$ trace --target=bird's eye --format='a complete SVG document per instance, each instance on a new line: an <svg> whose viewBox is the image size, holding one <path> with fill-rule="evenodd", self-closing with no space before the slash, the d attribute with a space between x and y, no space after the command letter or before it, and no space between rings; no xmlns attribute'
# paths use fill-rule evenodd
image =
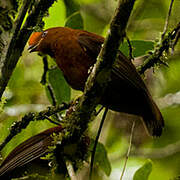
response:
<svg viewBox="0 0 180 180"><path fill-rule="evenodd" d="M49 31L44 31L42 34L42 38L45 37L48 32Z"/></svg>

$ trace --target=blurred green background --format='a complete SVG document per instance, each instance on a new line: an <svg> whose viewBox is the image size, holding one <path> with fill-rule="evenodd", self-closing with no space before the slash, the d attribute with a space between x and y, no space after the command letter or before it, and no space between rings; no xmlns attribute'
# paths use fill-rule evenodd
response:
<svg viewBox="0 0 180 180"><path fill-rule="evenodd" d="M149 70L145 77L146 82L156 101L160 107L165 120L165 127L162 137L155 139L149 138L146 134L141 124L136 125L133 141L132 153L128 161L124 177L125 180L131 180L136 170L142 166L148 159L152 159L152 171L149 177L150 180L165 180L172 179L180 175L180 93L180 42L176 47L173 55L166 58L170 68L163 66ZM4 107L3 111L0 115L0 133L1 131L0 142L7 136L9 127L13 122L21 119L23 115L29 112L39 111L45 109L50 103L47 97L45 89L40 83L41 78L43 71L43 66L42 59L35 53L29 54L26 47L20 60L12 76L7 89L4 94L7 102ZM112 16L117 3L115 0L74 0L74 3L67 0L58 0L49 10L49 16L44 18L45 24L44 29L57 26L64 26L68 16L74 12L79 11L82 16L85 30L105 36ZM96 179L106 179L115 180L119 179L124 164L125 156L128 146L129 136L132 122L132 118L119 113L110 112L107 118L101 135L100 140L105 146L107 150L112 169L111 175L108 177L100 171L96 174ZM151 42L157 40L160 36L163 29L170 1L166 0L150 0L148 1L142 0L137 1L128 25L127 34L130 40L141 40ZM4 149L2 155L4 157L16 146L24 140L41 131L55 125L45 121L33 122L10 142ZM171 30L178 22L180 18L180 1L176 0L172 10L172 14L170 18L168 30ZM95 137L102 113L97 119L91 123L92 129L91 134ZM71 89L71 99L76 97L81 93ZM137 47L134 45L134 50L141 51L144 47ZM83 175L80 177L83 179Z"/></svg>

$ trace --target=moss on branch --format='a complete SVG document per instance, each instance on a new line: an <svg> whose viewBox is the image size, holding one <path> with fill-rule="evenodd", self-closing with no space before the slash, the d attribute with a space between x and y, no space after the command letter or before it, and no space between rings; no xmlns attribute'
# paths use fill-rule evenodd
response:
<svg viewBox="0 0 180 180"><path fill-rule="evenodd" d="M70 106L70 104L67 104L63 103L63 104L56 106L52 106L47 108L47 109L37 113L33 113L31 112L23 117L21 120L21 121L14 122L10 128L10 132L8 136L5 139L0 145L0 152L8 142L15 136L23 130L21 129L25 129L31 121L35 121L47 119L47 117L51 116L57 113L69 108Z"/></svg>
<svg viewBox="0 0 180 180"><path fill-rule="evenodd" d="M135 0L120 0L116 9L115 14L112 20L109 32L102 48L97 59L97 62L94 67L88 79L86 84L84 93L81 97L74 111L68 116L66 118L69 123L67 125L67 131L69 131L68 136L74 136L79 139L84 132L87 129L89 121L91 120L96 107L100 100L102 94L106 87L110 77L106 75L111 72L111 68L114 63L118 49L123 40L125 36L125 32L126 26L134 4ZM98 80L100 76L101 81Z"/></svg>
<svg viewBox="0 0 180 180"><path fill-rule="evenodd" d="M175 48L173 47L174 41L177 41L176 37L180 30L180 22L179 22L174 29L165 36L164 34L162 41L161 39L160 42L155 48L151 55L146 59L142 65L137 68L138 72L141 74L142 74L148 69L159 63L160 64L165 64L165 62L163 62L164 53L168 52L170 48Z"/></svg>
<svg viewBox="0 0 180 180"><path fill-rule="evenodd" d="M15 22L15 27L13 28L13 32L8 36L12 37L9 43L6 47L7 48L6 53L1 61L0 74L0 98L1 98L4 91L12 74L13 70L14 70L16 65L29 38L32 32L34 27L40 24L42 24L42 19L46 14L47 11L55 1L56 0L41 0L33 3L32 5L30 0L24 0L22 7L17 18ZM26 14L28 11L30 12L22 28L21 27ZM31 9L30 10L30 5L31 5Z"/></svg>

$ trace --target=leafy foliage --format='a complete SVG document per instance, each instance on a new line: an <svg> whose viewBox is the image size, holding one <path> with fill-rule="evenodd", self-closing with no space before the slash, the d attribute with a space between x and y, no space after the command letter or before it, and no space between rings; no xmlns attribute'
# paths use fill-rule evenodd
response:
<svg viewBox="0 0 180 180"><path fill-rule="evenodd" d="M106 175L109 176L111 172L111 165L107 155L107 152L105 147L102 143L98 143L97 146L95 155L94 164L101 168L101 170L103 170ZM90 151L92 151L94 144L94 140L91 140L90 149Z"/></svg>
<svg viewBox="0 0 180 180"><path fill-rule="evenodd" d="M49 105L44 89L39 83L42 72L42 64L36 55L29 55L25 49L22 60L17 66L11 78L9 85L9 91L11 95L7 99L7 104L0 103L5 106L1 115L0 128L2 135L0 141L5 137L12 122L19 119L26 113L33 110L32 108L26 109L26 106L35 104L42 107ZM63 1L57 1L49 10L49 16L44 18L45 24L45 29L57 26L66 26L74 28L83 29L100 34L105 31L105 27L108 27L109 22L117 2L113 0L72 0L74 1L65 0ZM147 54L148 51L153 49L155 39L159 37L160 32L163 28L169 4L168 0L162 1L150 0L148 3L142 0L137 2L135 10L128 28L128 35L132 43L134 57L136 57ZM117 179L116 169L119 170L122 163L121 158L114 160L114 157L123 156L126 150L127 144L126 138L128 130L128 125L129 121L121 121L122 117L117 116L108 120L104 130L101 135L104 139L105 145L99 143L96 150L95 163L108 177L111 173L110 179ZM140 158L136 155L128 161L129 164L126 170L127 174L132 174L131 169L131 165L135 168L139 167L139 162L146 162L143 166L136 171L133 178L135 180L145 180L149 178L150 180L169 179L176 177L180 174L179 164L180 154L178 150L175 154L168 155L164 154L164 158L156 159L153 164L153 170L151 161ZM166 126L162 137L158 139L150 139L144 135L142 129L136 130L133 143L135 151L147 146L155 155L157 150L154 148L166 148L174 143L179 140L179 130L180 126L179 115L179 104L175 102L174 106L168 107L162 110ZM177 55L172 57L168 68L164 67L160 69L155 69L155 74L148 74L147 79L148 84L156 97L161 96L163 97L169 93L177 93L180 89L179 81L180 77L180 73L179 53L174 53ZM51 69L48 73L48 80L53 90L56 99L59 104L64 101L70 101L71 90L64 80L61 72L57 69ZM4 151L8 150L6 153L15 147L18 143L42 130L47 128L52 124L45 122L31 123L28 129L13 140ZM179 8L180 2L176 1L173 9L173 13L170 19L170 30L180 19ZM7 13L5 19L1 22L5 28L12 28L12 14ZM121 49L126 55L130 54L127 42L122 45ZM97 129L96 122L93 122L92 134ZM72 98L76 97L80 93L72 91ZM112 143L108 147L106 139L108 133L108 141ZM175 52L179 52L179 45L177 45ZM14 112L13 116L8 112ZM21 107L19 112L16 108ZM172 100L176 101L178 97ZM103 177L98 178L103 180ZM91 147L94 146L92 142ZM1 13L6 13L2 11Z"/></svg>
<svg viewBox="0 0 180 180"><path fill-rule="evenodd" d="M62 73L59 69L60 68L56 68L54 69L50 69L48 72L48 81L51 87L56 100L57 104L60 104L64 102L69 102L70 100L71 93L70 88L66 81L65 81L64 77ZM51 99L50 97L49 99Z"/></svg>
<svg viewBox="0 0 180 180"><path fill-rule="evenodd" d="M68 17L65 23L65 26L68 27L75 29L83 29L84 25L83 24L83 20L81 15L80 12L76 12L74 13L70 16Z"/></svg>
<svg viewBox="0 0 180 180"><path fill-rule="evenodd" d="M152 161L151 160L147 160L145 164L137 170L135 174L134 175L133 180L148 180L148 178L152 170Z"/></svg>
<svg viewBox="0 0 180 180"><path fill-rule="evenodd" d="M130 42L132 47L133 52L133 56L136 57L141 56L147 54L148 51L152 50L154 46L154 42L150 41L137 40L133 40ZM129 46L127 42L124 42L120 48L120 49L124 54L128 56L129 52Z"/></svg>
<svg viewBox="0 0 180 180"><path fill-rule="evenodd" d="M64 3L66 7L66 17L68 17L72 15L74 13L80 10L80 6L77 2L73 0L69 1L70 0L64 0Z"/></svg>

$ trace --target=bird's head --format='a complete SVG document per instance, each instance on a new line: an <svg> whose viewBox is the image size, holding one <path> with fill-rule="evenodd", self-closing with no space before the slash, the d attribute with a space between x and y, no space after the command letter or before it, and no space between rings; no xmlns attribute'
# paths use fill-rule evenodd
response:
<svg viewBox="0 0 180 180"><path fill-rule="evenodd" d="M50 55L52 57L54 57L54 50L55 52L54 46L59 38L61 37L68 36L69 32L72 31L70 28L60 27L53 27L55 28L50 28L45 30L41 32L34 32L30 37L28 42L29 46L28 48L29 52L39 52ZM58 41L59 44L62 41Z"/></svg>
<svg viewBox="0 0 180 180"><path fill-rule="evenodd" d="M43 31L41 32L35 32L31 35L29 40L28 42L29 46L28 48L29 52L33 52L38 51L42 52L49 47L47 47L48 45L47 37L46 37L48 33L48 31Z"/></svg>

